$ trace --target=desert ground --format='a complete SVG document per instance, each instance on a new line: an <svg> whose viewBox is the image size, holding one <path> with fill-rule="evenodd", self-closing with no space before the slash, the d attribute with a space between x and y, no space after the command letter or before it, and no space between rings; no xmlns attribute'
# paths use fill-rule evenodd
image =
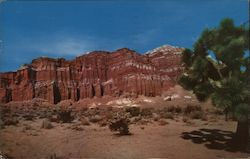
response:
<svg viewBox="0 0 250 159"><path fill-rule="evenodd" d="M175 99L169 99L165 97L145 97L141 96L135 99L125 98L107 98L87 100L76 103L69 101L65 101L56 105L52 105L40 100L29 101L20 103L16 102L9 103L1 106L1 115L0 146L1 154L4 158L25 159L76 159L93 158L116 159L144 159L148 158L177 159L203 159L246 158L250 156L248 152L241 151L229 144L236 129L236 122L233 120L225 121L223 113L219 110L213 107L210 102L204 103L197 102L192 95L188 96L179 92ZM114 120L112 116L116 115L121 116L126 116L129 122L129 130L130 134L122 135L109 129L109 122ZM72 119L68 122L63 122L58 116L58 109L66 109L70 108Z"/></svg>
<svg viewBox="0 0 250 159"><path fill-rule="evenodd" d="M130 127L131 135L121 136L114 134L106 127L100 127L99 125L93 124L90 126L83 126L81 130L72 130L70 124L53 124L54 128L50 129L41 129L40 126L42 122L41 120L23 122L17 126L10 126L1 131L1 150L14 158L26 159L41 158L50 158L54 155L60 158L70 159L71 158L120 158L129 159L152 158L159 158L174 159L178 158L193 159L232 158L248 157L250 154L238 152L232 152L227 149L226 141L230 139L235 128L235 122L227 122L221 121L214 123L208 123L203 121L195 120L193 124L189 125L180 121L169 120L167 125L162 126L155 122L145 125L131 125ZM27 126L29 126L28 131Z"/></svg>

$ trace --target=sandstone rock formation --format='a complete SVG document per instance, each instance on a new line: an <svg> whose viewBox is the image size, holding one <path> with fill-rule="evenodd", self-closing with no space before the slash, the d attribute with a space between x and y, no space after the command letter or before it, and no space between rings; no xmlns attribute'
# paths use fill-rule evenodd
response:
<svg viewBox="0 0 250 159"><path fill-rule="evenodd" d="M165 45L163 46L148 52L142 55L132 50L125 48L120 49L113 52L96 51L77 57L72 60L66 60L62 58L58 59L54 59L46 57L35 59L30 64L23 66L15 72L0 73L0 102L19 101L30 100L34 98L40 98L48 100L51 103L57 103L63 100L71 99L75 101L86 98L101 97L105 95L118 96L136 96L138 95L153 96L161 95L163 91L167 90L176 83L176 79L183 69L181 60L182 50L184 49Z"/></svg>

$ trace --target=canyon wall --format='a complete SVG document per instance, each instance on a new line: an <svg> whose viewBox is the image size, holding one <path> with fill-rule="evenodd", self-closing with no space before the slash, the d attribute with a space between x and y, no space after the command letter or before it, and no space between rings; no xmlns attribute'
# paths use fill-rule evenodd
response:
<svg viewBox="0 0 250 159"><path fill-rule="evenodd" d="M66 60L62 58L58 59L43 57L33 60L30 64L22 66L20 69L15 72L0 73L0 102L21 101L37 98L47 99L50 103L57 103L63 100L71 99L75 101L86 98L99 97L106 96L104 95L117 96L136 97L137 95L154 96L161 95L163 91L168 89L175 84L177 78L183 70L181 59L183 49L166 45L148 52L142 55L132 50L125 48L120 49L113 52L97 51L91 52L78 57L72 60Z"/></svg>

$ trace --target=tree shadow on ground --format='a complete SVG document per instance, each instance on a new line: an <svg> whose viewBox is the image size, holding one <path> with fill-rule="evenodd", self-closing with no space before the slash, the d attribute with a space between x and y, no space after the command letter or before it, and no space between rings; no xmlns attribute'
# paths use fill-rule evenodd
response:
<svg viewBox="0 0 250 159"><path fill-rule="evenodd" d="M132 133L124 134L118 133L114 133L113 135L117 137L130 136L135 135Z"/></svg>
<svg viewBox="0 0 250 159"><path fill-rule="evenodd" d="M232 140L234 133L230 131L226 131L217 129L201 129L197 130L189 132L183 132L181 136L183 139L188 140L192 140L193 143L198 144L203 144L209 149L223 150L233 152L238 151L245 152L244 150L240 148L233 144Z"/></svg>

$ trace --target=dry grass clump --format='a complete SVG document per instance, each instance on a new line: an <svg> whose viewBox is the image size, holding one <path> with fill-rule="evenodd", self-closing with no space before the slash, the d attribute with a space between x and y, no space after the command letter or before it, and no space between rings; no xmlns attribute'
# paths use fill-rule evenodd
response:
<svg viewBox="0 0 250 159"><path fill-rule="evenodd" d="M201 119L205 121L209 120L208 119L206 114L202 109L200 105L186 105L188 106L184 108L184 115L187 116L191 119Z"/></svg>
<svg viewBox="0 0 250 159"><path fill-rule="evenodd" d="M170 110L166 107L165 107L162 109L158 110L158 115L159 113L160 118L169 119L174 119L174 113L169 111Z"/></svg>
<svg viewBox="0 0 250 159"><path fill-rule="evenodd" d="M188 104L184 109L184 114L190 114L191 112L198 111L202 111L201 106L199 105L192 105Z"/></svg>
<svg viewBox="0 0 250 159"><path fill-rule="evenodd" d="M15 117L7 117L9 118L5 118L3 121L4 125L9 126L9 125L13 125L16 126L19 122L19 120Z"/></svg>
<svg viewBox="0 0 250 159"><path fill-rule="evenodd" d="M132 117L139 116L141 111L139 107L127 107L126 109L125 107L125 112L131 113L130 114Z"/></svg>
<svg viewBox="0 0 250 159"><path fill-rule="evenodd" d="M181 107L177 105L178 106L173 105L165 108L163 109L166 109L166 111L178 114L182 112L182 108Z"/></svg>
<svg viewBox="0 0 250 159"><path fill-rule="evenodd" d="M161 114L161 118L168 119L174 119L174 114L170 112L165 112Z"/></svg>
<svg viewBox="0 0 250 159"><path fill-rule="evenodd" d="M125 119L121 119L123 118L112 121L109 125L109 129L112 131L119 131L119 134L122 135L128 135L129 133L128 121Z"/></svg>
<svg viewBox="0 0 250 159"><path fill-rule="evenodd" d="M191 119L202 119L202 118L204 115L205 114L201 111L194 111L189 114L189 115Z"/></svg>
<svg viewBox="0 0 250 159"><path fill-rule="evenodd" d="M117 132L118 131L120 135L128 135L130 134L129 129L130 119L129 117L131 117L129 112L123 111L118 111L120 112L115 112L113 115L112 119L111 119L107 122L110 130L113 131Z"/></svg>
<svg viewBox="0 0 250 159"><path fill-rule="evenodd" d="M71 114L72 112L72 110L71 109L61 108L57 111L57 118L64 123L70 123L74 118L75 117Z"/></svg>
<svg viewBox="0 0 250 159"><path fill-rule="evenodd" d="M140 114L142 117L148 117L148 118L152 117L152 116L154 110L154 108L142 108Z"/></svg>

